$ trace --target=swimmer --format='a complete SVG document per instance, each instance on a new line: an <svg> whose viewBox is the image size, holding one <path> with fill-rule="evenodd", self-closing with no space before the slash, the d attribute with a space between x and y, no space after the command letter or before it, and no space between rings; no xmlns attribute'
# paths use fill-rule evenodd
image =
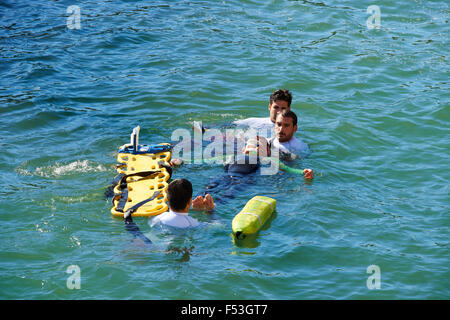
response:
<svg viewBox="0 0 450 320"><path fill-rule="evenodd" d="M271 138L269 142L272 148L278 148L280 156L283 160L292 160L297 158L308 153L309 149L307 145L303 142L297 139L294 135L298 129L297 122L297 118L296 114L292 111L284 111L277 114L275 124L275 137Z"/></svg>
<svg viewBox="0 0 450 320"><path fill-rule="evenodd" d="M277 89L270 95L268 108L269 112L269 117L257 118L255 117L241 120L237 120L232 123L239 126L247 126L254 129L259 130L265 129L270 132L272 131L275 123L277 114L286 110L287 111L291 110L292 96L291 92L286 89Z"/></svg>
<svg viewBox="0 0 450 320"><path fill-rule="evenodd" d="M199 194L199 198L203 196L207 193L218 192L222 192L221 198L216 198L216 202L224 202L226 198L231 199L246 186L250 184L254 184L255 174L261 165L261 159L265 157L270 157L271 153L271 149L267 139L261 136L257 136L256 138L249 139L242 151L242 153L236 156L224 166L224 174L217 178L215 178L209 182L204 191ZM304 169L303 174L306 179L312 179L314 175L313 170L309 169Z"/></svg>
<svg viewBox="0 0 450 320"><path fill-rule="evenodd" d="M169 211L161 214L153 218L151 224L152 226L158 223L169 226L180 228L197 227L200 223L195 219L188 216L189 209L199 210L211 211L214 207L214 202L211 196L207 194L203 197L197 197L193 202L192 197L193 190L191 182L185 179L176 179L169 184L167 194L169 209Z"/></svg>
<svg viewBox="0 0 450 320"><path fill-rule="evenodd" d="M225 166L225 172L236 175L237 174L249 174L258 170L260 166L260 158L271 157L271 148L278 148L281 156L289 160L295 159L297 155L290 152L291 150L295 151L303 146L293 135L296 130L296 115L292 111L288 111L277 117L279 123L277 126L277 137L268 141L267 139L262 136L257 136L248 140L246 144L242 149L240 154L235 156L233 160L228 162ZM304 169L303 174L306 179L313 179L315 173L310 169ZM171 159L170 164L173 166L178 166L182 164L182 159ZM281 169L287 167L281 163Z"/></svg>
<svg viewBox="0 0 450 320"><path fill-rule="evenodd" d="M193 210L202 210L208 212L212 211L214 208L214 202L211 195L207 194L203 197L198 197L192 202L192 195L193 191L191 182L185 179L176 179L169 184L167 192L169 211L160 214L152 218L150 223L152 227L158 224L176 228L192 228L197 227L200 225L199 221L193 218L188 215L191 205ZM146 243L153 243L140 230L138 226L134 222L131 213L128 209L124 214L125 226L126 230L133 234L134 237L142 239Z"/></svg>

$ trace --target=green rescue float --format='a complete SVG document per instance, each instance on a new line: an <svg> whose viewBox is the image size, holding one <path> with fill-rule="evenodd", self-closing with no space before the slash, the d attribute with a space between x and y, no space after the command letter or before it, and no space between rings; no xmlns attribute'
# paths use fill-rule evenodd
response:
<svg viewBox="0 0 450 320"><path fill-rule="evenodd" d="M276 206L276 200L269 197L263 196L256 196L249 200L242 210L235 216L232 222L232 228L233 232L237 238L247 235L256 233L265 223L269 218L275 210Z"/></svg>

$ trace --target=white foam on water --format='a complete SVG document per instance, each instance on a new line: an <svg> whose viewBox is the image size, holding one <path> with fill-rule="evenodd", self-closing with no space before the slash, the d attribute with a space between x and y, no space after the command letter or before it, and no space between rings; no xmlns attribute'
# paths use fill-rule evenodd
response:
<svg viewBox="0 0 450 320"><path fill-rule="evenodd" d="M62 164L57 162L53 165L48 166L38 167L33 171L23 168L17 168L15 171L22 175L33 176L51 177L69 175L75 173L101 172L107 171L107 168L100 164L96 164L91 161L87 160L79 160L66 164Z"/></svg>

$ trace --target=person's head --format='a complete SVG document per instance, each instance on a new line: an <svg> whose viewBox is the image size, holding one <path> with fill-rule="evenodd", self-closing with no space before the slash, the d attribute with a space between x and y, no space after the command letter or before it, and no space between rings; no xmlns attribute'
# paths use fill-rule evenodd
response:
<svg viewBox="0 0 450 320"><path fill-rule="evenodd" d="M171 182L168 187L167 197L169 206L171 210L178 211L186 211L190 208L192 200L192 196L193 190L191 182L185 179L176 179Z"/></svg>
<svg viewBox="0 0 450 320"><path fill-rule="evenodd" d="M297 123L297 118L296 114L292 111L285 111L278 114L276 118L275 125L275 134L279 141L280 142L286 142L292 139L293 135L298 130Z"/></svg>
<svg viewBox="0 0 450 320"><path fill-rule="evenodd" d="M260 156L265 157L270 156L270 147L268 142L267 139L261 136L257 136L256 138L252 138L247 141L246 145L243 149L243 153L245 154L249 154L251 152L256 152L258 156Z"/></svg>
<svg viewBox="0 0 450 320"><path fill-rule="evenodd" d="M292 96L290 92L288 90L284 89L280 89L273 92L270 97L268 109L269 109L270 117L271 122L275 122L277 114L285 110L290 110L292 100Z"/></svg>

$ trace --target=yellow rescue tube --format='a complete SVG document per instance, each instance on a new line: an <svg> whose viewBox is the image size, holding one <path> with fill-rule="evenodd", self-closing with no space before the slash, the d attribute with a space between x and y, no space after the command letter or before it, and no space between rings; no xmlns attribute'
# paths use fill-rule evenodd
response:
<svg viewBox="0 0 450 320"><path fill-rule="evenodd" d="M232 228L233 232L238 239L241 235L247 235L256 233L265 223L269 218L275 210L276 206L276 200L269 197L263 196L256 196L249 200L242 210L235 216L232 222Z"/></svg>

